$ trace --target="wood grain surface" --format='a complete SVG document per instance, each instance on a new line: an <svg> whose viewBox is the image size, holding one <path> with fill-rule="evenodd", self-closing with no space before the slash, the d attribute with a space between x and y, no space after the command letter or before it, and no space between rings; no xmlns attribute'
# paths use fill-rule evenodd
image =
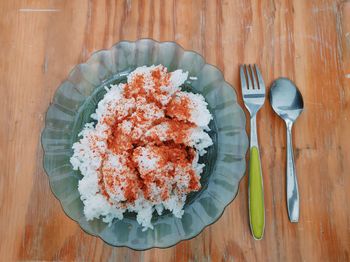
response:
<svg viewBox="0 0 350 262"><path fill-rule="evenodd" d="M115 1L49 0L25 1L0 0L0 7L0 255L0 261L30 260L91 261L338 261L350 261L350 107L350 1L312 0L203 0L193 1L181 0ZM278 76L286 76L295 81L304 96L305 110L295 125L294 138L296 161L301 199L301 216L299 224L291 224L288 219L285 198L285 124L275 115L267 101L258 115L258 124L262 155L262 167L265 186L266 229L263 241L254 241L250 233L247 208L247 176L242 180L237 198L228 207L218 222L207 228L197 237L167 249L155 249L139 252L126 248L112 248L102 241L83 232L77 224L65 215L58 201L51 192L42 165L42 149L39 137L44 125L45 112L57 87L75 65L85 61L94 51L109 47L121 40L135 40L141 38L153 38L160 41L175 41L186 49L195 50L204 56L208 62L217 66L223 71L226 80L234 86L240 98L239 70L240 63L258 63L268 86Z"/></svg>

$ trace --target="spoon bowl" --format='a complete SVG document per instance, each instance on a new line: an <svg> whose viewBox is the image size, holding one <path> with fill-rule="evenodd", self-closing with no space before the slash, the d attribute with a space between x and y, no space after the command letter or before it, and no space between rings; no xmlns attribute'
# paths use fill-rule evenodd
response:
<svg viewBox="0 0 350 262"><path fill-rule="evenodd" d="M270 102L274 110L283 120L295 122L296 120L303 110L304 105L302 96L300 92L293 82L286 78L279 78L273 82L270 92Z"/></svg>

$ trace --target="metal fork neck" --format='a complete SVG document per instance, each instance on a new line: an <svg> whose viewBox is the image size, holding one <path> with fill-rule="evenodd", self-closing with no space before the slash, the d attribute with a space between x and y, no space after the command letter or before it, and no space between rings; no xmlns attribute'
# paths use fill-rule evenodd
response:
<svg viewBox="0 0 350 262"><path fill-rule="evenodd" d="M258 146L258 140L257 133L256 118L256 114L255 114L251 116L250 121L250 126L251 130L250 135L250 147L256 146L257 148Z"/></svg>

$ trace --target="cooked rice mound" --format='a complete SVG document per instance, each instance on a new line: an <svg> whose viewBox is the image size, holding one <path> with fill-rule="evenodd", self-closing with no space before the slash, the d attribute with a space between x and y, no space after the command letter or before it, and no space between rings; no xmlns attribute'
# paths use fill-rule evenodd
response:
<svg viewBox="0 0 350 262"><path fill-rule="evenodd" d="M180 70L168 73L166 67L160 65L151 67L144 66L136 69L128 75L127 82L116 85L111 85L103 99L99 102L95 113L91 115L95 122L87 123L79 135L81 140L73 144L74 153L70 160L74 170L80 170L83 177L79 182L78 188L84 205L84 213L88 221L99 217L105 222L111 224L114 218L123 219L123 214L127 211L136 213L137 222L145 229L152 228L151 218L154 211L161 215L164 210L170 210L176 217L181 218L183 214L183 207L188 193L201 190L200 177L204 164L198 163L199 156L205 155L207 147L212 146L212 141L208 133L209 129L208 125L212 117L207 108L207 104L202 95L181 91L181 85L188 79L188 73Z"/></svg>

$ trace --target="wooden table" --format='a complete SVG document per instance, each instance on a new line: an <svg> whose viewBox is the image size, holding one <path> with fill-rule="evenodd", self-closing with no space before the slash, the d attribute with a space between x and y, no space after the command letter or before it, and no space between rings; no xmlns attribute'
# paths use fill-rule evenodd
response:
<svg viewBox="0 0 350 262"><path fill-rule="evenodd" d="M350 256L350 108L350 2L325 0L266 1L220 0L108 1L56 1L52 0L22 1L2 0L0 4L0 83L1 92L0 115L0 256L2 261L25 260L45 260L176 261L350 261ZM305 110L295 125L294 142L301 201L301 218L299 224L291 224L288 219L285 198L285 131L283 122L275 115L267 102L261 111L258 120L265 188L266 218L266 229L263 241L253 241L248 224L247 201L247 176L242 181L239 194L217 223L207 228L197 237L167 249L153 249L142 253L126 248L114 248L83 232L78 225L65 215L58 201L51 192L42 165L42 149L39 138L44 125L45 112L57 87L75 65L85 61L94 51L111 46L122 39L133 40L147 37L162 41L175 41L187 49L195 50L204 56L208 62L219 67L241 97L238 68L241 63L258 63L268 86L278 76L285 76L294 80L304 96Z"/></svg>

